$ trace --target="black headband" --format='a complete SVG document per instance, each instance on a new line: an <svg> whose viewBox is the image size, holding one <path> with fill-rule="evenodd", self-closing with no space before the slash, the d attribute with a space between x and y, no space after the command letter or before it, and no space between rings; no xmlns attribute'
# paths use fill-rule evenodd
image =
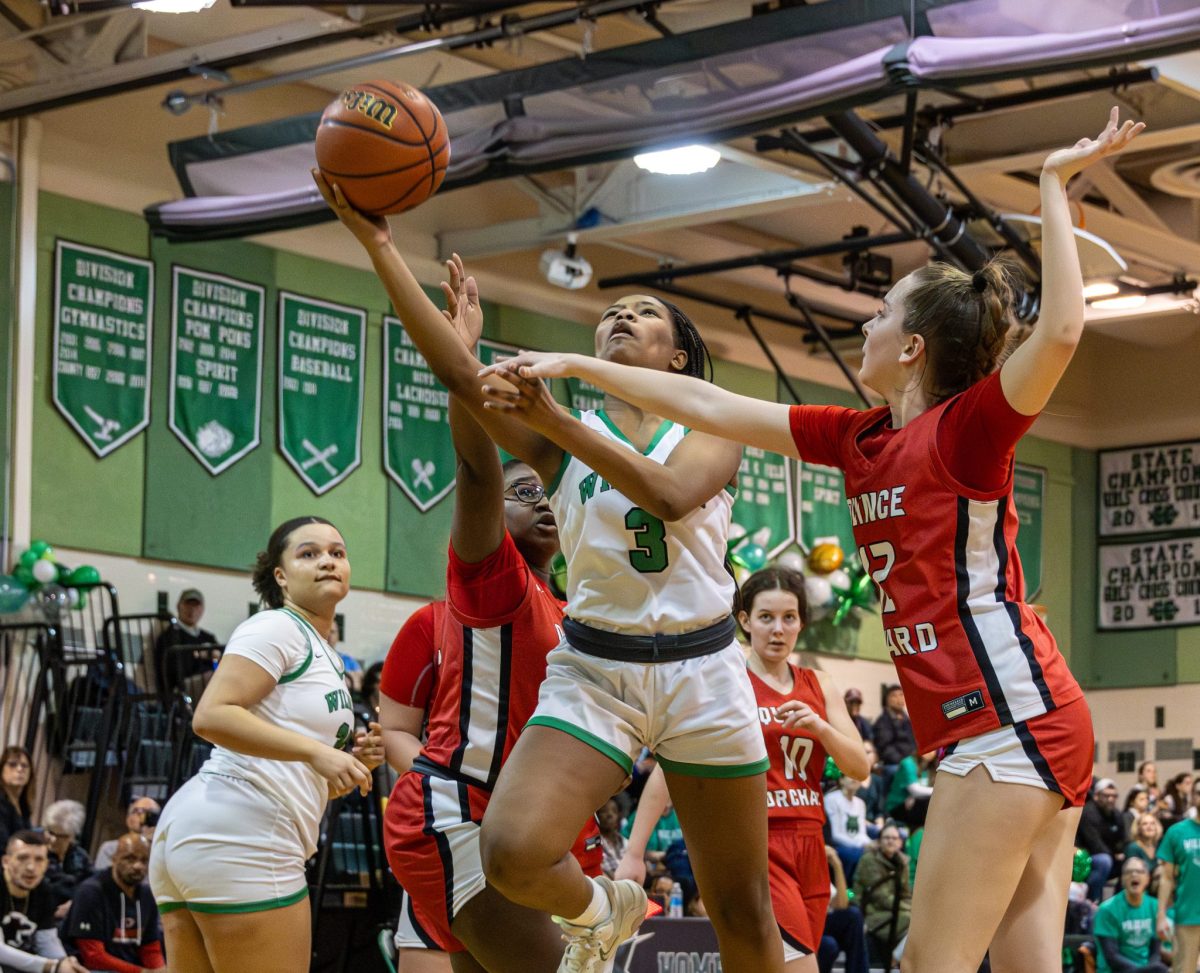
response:
<svg viewBox="0 0 1200 973"><path fill-rule="evenodd" d="M975 291L982 294L988 288L988 281L986 275L981 271L976 271L972 276L971 281Z"/></svg>

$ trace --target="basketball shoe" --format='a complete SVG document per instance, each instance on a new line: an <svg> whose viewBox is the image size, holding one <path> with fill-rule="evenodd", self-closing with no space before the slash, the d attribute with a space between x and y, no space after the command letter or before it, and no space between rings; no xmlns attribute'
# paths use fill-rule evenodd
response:
<svg viewBox="0 0 1200 973"><path fill-rule="evenodd" d="M557 973L598 973L611 968L610 961L619 945L632 937L645 919L647 904L647 894L639 884L630 880L612 881L604 876L593 879L605 892L609 905L609 914L592 926L578 926L557 917L553 920L563 929L566 948Z"/></svg>

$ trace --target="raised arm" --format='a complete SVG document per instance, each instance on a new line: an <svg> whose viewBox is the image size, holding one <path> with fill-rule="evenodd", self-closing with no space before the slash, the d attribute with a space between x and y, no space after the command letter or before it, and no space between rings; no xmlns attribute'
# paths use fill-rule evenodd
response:
<svg viewBox="0 0 1200 973"><path fill-rule="evenodd" d="M1007 360L1001 369L1001 385L1008 403L1019 413L1032 416L1043 409L1068 366L1083 332L1085 308L1077 248L1071 221L1066 186L1072 176L1104 158L1122 151L1144 128L1144 123L1120 122L1118 109L1113 107L1107 127L1096 139L1083 138L1072 147L1054 152L1045 160L1040 180L1042 233L1041 311L1031 336Z"/></svg>
<svg viewBox="0 0 1200 973"><path fill-rule="evenodd" d="M788 406L733 393L698 378L615 363L576 354L522 352L521 354L484 370L482 375L498 374L509 382L514 371L532 378L573 377L581 378L645 411L672 419L694 430L787 455L798 455L791 433ZM492 390L494 401L501 402L512 395L502 388Z"/></svg>

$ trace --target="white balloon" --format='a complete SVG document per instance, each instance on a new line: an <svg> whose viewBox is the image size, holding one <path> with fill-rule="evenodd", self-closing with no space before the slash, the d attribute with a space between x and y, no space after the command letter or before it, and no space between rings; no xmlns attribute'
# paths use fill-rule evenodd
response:
<svg viewBox="0 0 1200 973"><path fill-rule="evenodd" d="M839 568L826 575L826 579L835 590L848 591L851 585L850 575L846 570Z"/></svg>
<svg viewBox="0 0 1200 973"><path fill-rule="evenodd" d="M57 566L52 562L45 559L38 559L32 566L31 570L34 577L39 583L46 584L55 580L57 576Z"/></svg>
<svg viewBox="0 0 1200 973"><path fill-rule="evenodd" d="M803 573L806 565L804 557L802 553L794 549L783 552L776 560L775 563L779 567Z"/></svg>
<svg viewBox="0 0 1200 973"><path fill-rule="evenodd" d="M816 607L825 605L833 600L833 589L829 580L825 577L817 575L810 575L805 580L805 590L810 607Z"/></svg>

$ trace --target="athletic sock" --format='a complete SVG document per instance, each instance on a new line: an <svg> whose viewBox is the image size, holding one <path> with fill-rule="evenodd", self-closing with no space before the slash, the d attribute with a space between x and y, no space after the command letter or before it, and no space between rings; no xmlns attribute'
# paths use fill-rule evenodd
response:
<svg viewBox="0 0 1200 973"><path fill-rule="evenodd" d="M611 907L604 889L597 883L589 878L593 891L591 902L587 908L577 917L564 919L569 925L591 927L609 918L611 911Z"/></svg>

